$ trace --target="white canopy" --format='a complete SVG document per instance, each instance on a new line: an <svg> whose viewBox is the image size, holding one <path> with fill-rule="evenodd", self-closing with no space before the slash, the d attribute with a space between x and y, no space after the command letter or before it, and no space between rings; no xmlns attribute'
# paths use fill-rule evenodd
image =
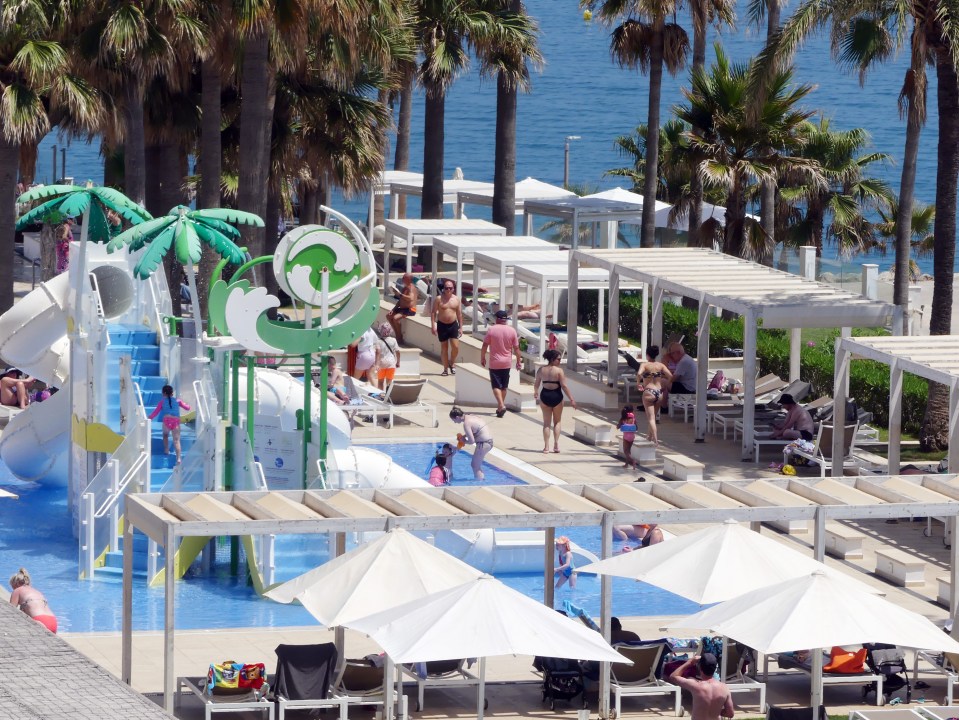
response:
<svg viewBox="0 0 959 720"><path fill-rule="evenodd" d="M784 581L820 571L856 586L866 592L879 593L868 586L782 544L744 527L732 519L636 551L623 554L581 567L579 572L630 578L648 583L703 605L721 602Z"/></svg>
<svg viewBox="0 0 959 720"><path fill-rule="evenodd" d="M475 657L487 657L507 655L534 655L614 662L629 662L602 639L602 635L505 585L491 576L485 575L475 580L413 602L346 623L347 627L366 633L377 642L394 661L402 663Z"/></svg>
<svg viewBox="0 0 959 720"><path fill-rule="evenodd" d="M518 214L523 212L526 201L576 197L576 194L560 186L553 185L527 176L524 180L515 183L515 207ZM457 193L457 216L462 216L465 204L471 204L491 206L493 197L493 187L483 189L461 191Z"/></svg>
<svg viewBox="0 0 959 720"><path fill-rule="evenodd" d="M669 624L668 628L705 629L733 638L763 653L774 653L803 649L878 642L913 648L959 652L959 643L923 616L899 606L877 595L857 590L852 584L818 571L775 585L750 592Z"/></svg>
<svg viewBox="0 0 959 720"><path fill-rule="evenodd" d="M298 601L324 626L340 626L348 621L423 598L428 595L474 580L482 575L479 571L402 529L393 529L382 536L266 592L265 596L283 604Z"/></svg>
<svg viewBox="0 0 959 720"><path fill-rule="evenodd" d="M904 647L959 652L959 644L925 617L901 607L877 595L858 590L850 583L819 571L782 583L750 592L669 624L668 628L707 629L743 643L766 655L802 649L816 649L873 642L886 643ZM812 659L812 706L821 706L822 653L814 652Z"/></svg>

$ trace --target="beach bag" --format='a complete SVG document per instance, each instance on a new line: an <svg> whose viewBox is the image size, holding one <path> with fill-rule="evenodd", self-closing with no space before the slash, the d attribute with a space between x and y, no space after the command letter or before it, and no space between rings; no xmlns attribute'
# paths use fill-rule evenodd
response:
<svg viewBox="0 0 959 720"><path fill-rule="evenodd" d="M713 376L706 390L715 390L718 392L724 388L726 379L722 370L718 370Z"/></svg>
<svg viewBox="0 0 959 720"><path fill-rule="evenodd" d="M207 682L207 693L221 695L241 694L261 689L266 679L265 663L241 663L231 660L227 660L220 663L211 663L208 673Z"/></svg>

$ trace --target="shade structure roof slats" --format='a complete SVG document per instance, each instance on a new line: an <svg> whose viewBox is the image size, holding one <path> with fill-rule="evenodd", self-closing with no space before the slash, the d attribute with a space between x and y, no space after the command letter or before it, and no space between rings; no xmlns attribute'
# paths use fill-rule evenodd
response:
<svg viewBox="0 0 959 720"><path fill-rule="evenodd" d="M921 377L951 386L959 382L959 336L954 335L946 336L899 336L842 338L839 347L857 357L874 360L889 365L894 364L902 370Z"/></svg>
<svg viewBox="0 0 959 720"><path fill-rule="evenodd" d="M822 508L827 516L839 519L914 516L959 516L959 480L956 475L877 476L867 479L847 478L819 479L715 480L697 483L538 486L528 485L468 488L381 489L138 494L128 497L130 522L162 545L171 531L175 536L246 535L366 531L402 527L413 529L443 529L557 527L648 522L701 523L733 519L739 522L776 522L812 518Z"/></svg>
<svg viewBox="0 0 959 720"><path fill-rule="evenodd" d="M814 281L708 249L692 248L652 248L648 249L573 250L573 260L582 267L600 267L623 277L646 283L672 293L695 298L714 306L742 314L752 314L767 328L884 326L891 323L895 309L892 304L869 300L847 290Z"/></svg>

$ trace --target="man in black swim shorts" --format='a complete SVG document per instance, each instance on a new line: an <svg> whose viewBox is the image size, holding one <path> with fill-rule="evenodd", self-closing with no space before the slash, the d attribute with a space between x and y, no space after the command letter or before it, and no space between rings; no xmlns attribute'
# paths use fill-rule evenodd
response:
<svg viewBox="0 0 959 720"><path fill-rule="evenodd" d="M439 297L434 298L432 310L432 331L437 337L441 344L441 356L443 364L443 371L441 375L455 374L455 363L459 349L459 339L462 334L463 323L461 302L455 293L455 286L453 280L440 280L440 287L441 291Z"/></svg>

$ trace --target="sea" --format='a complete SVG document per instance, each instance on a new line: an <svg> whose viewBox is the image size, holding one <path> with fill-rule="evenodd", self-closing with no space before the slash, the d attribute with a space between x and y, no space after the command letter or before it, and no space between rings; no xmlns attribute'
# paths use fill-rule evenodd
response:
<svg viewBox="0 0 959 720"><path fill-rule="evenodd" d="M570 141L570 183L599 191L623 184L623 179L604 175L608 170L626 165L613 141L646 121L648 80L640 71L617 66L609 52L610 28L597 21L586 20L577 0L525 0L529 13L538 22L540 48L545 61L541 70L533 71L530 91L519 98L517 133L517 179L532 177L556 184L563 184L565 139L574 135L580 139ZM811 37L795 58L795 80L815 87L802 106L828 116L835 129L865 128L871 136L871 151L885 153L891 159L877 168L874 173L898 193L905 128L896 103L908 62L908 45L891 61L873 70L861 81L857 72L840 67L834 59L827 34ZM458 167L467 179L493 181L496 80L482 75L475 61L449 90L446 106L445 176L452 177ZM52 178L52 148L56 146L59 163L66 148L66 174L79 182L89 179L99 183L103 175L98 142L70 142L53 132L41 144L37 176L39 182ZM930 67L928 91L928 123L922 133L916 184L916 201L927 204L935 202L936 143L936 76ZM734 29L710 30L707 63L713 59L712 43L720 43L733 61L746 61L762 48L766 30L746 24L744 3L738 3L739 21ZM843 258L830 246L824 252L824 262L834 262L850 271L864 262L878 263L882 272L892 267L893 253L872 253ZM681 88L688 85L688 69L665 79L662 97L662 120L667 119L673 107L683 101ZM423 94L416 92L411 140L411 171L422 168ZM336 196L333 204L364 223L367 215L367 198ZM922 272L932 273L932 258L916 258ZM676 18L692 37L687 11ZM638 233L638 227L623 227L625 232ZM386 165L392 168L392 147ZM419 211L411 203L410 216ZM484 217L481 209L470 216Z"/></svg>

